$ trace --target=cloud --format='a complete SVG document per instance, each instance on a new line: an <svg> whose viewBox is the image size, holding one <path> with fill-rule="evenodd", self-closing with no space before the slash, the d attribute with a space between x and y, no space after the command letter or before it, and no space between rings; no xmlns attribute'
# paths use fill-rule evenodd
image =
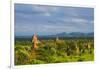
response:
<svg viewBox="0 0 100 69"><path fill-rule="evenodd" d="M26 4L28 5L24 4L25 5L21 4L15 4L15 32L17 35L20 34L27 35L31 35L35 32L36 32L40 33L39 32L46 34L54 34L62 32L93 32L94 26L94 10L92 8L88 8L72 7L62 7L52 6L36 5L32 5Z"/></svg>
<svg viewBox="0 0 100 69"><path fill-rule="evenodd" d="M52 13L58 11L58 8L54 7L44 6L39 5L37 6L38 5L33 5L32 8L33 11L38 12L42 15L47 16L53 15L52 14Z"/></svg>

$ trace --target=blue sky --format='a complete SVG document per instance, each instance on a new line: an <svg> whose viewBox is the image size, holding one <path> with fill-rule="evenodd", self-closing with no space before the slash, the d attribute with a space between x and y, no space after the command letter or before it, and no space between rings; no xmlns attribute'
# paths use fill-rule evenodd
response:
<svg viewBox="0 0 100 69"><path fill-rule="evenodd" d="M40 5L24 4L15 4L15 11L14 9L15 13L15 35L19 36L32 35L36 32L37 33L39 34L37 35L48 35L60 33L64 32L68 33L73 32L85 32L85 33L89 32L93 32L94 30L94 9L92 8L75 7L71 7L65 6L67 7L61 6L52 6Z"/></svg>

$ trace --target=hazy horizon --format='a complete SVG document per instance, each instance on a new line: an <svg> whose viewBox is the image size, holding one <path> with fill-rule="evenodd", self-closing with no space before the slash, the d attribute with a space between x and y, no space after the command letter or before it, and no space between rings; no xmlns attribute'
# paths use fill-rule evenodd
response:
<svg viewBox="0 0 100 69"><path fill-rule="evenodd" d="M74 33L75 35L75 33L79 34L79 33L87 35L88 34L89 34L93 33L94 36L94 33L95 32L71 32L69 33L63 32L59 33L53 34L45 34L43 35L36 33L38 36L47 36L56 35L64 33L66 33L66 35L71 35L69 34ZM33 36L35 34L30 34L32 35L15 35L15 37L18 36Z"/></svg>

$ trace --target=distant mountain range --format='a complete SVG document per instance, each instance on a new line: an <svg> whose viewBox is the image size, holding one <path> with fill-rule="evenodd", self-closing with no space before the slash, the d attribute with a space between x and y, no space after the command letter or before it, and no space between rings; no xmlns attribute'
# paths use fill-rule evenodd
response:
<svg viewBox="0 0 100 69"><path fill-rule="evenodd" d="M59 33L54 35L38 35L38 37L94 37L94 32L87 33L77 32L65 33L67 32L61 32L63 33ZM22 38L28 38L33 36L17 36L15 37Z"/></svg>
<svg viewBox="0 0 100 69"><path fill-rule="evenodd" d="M63 33L56 34L56 36L60 37L64 36L62 37L93 37L94 36L94 32L88 33L75 32L70 33L62 32Z"/></svg>
<svg viewBox="0 0 100 69"><path fill-rule="evenodd" d="M87 33L75 32L68 33L64 32L61 33L60 33L53 35L45 35L41 36L37 35L40 37L50 37L48 38L53 37L94 37L94 32Z"/></svg>

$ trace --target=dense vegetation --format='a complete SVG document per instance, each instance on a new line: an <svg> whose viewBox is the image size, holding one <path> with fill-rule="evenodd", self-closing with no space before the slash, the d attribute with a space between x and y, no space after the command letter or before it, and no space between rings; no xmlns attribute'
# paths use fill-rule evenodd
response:
<svg viewBox="0 0 100 69"><path fill-rule="evenodd" d="M69 62L73 62L88 61L93 61L94 59L94 40L92 39L81 39L77 38L79 39L64 39L56 41L57 40L52 39L44 40L40 40L38 44L38 49L32 50L32 42L28 40L24 40L26 41L22 40L23 41L16 40L15 43L15 65L19 65L34 64L39 64L54 63Z"/></svg>

